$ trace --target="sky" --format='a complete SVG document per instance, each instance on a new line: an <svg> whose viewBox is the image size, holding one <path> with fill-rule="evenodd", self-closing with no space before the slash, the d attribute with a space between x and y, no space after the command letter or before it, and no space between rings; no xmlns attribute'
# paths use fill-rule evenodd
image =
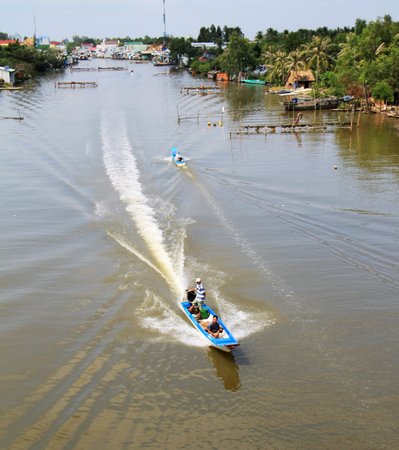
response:
<svg viewBox="0 0 399 450"><path fill-rule="evenodd" d="M186 37L191 36L196 39L202 26L239 27L247 38L253 39L258 31L263 32L269 28L294 31L300 28L314 29L324 26L331 28L353 26L357 18L370 22L389 13L394 21L399 21L399 0L309 0L303 1L291 0L165 0L166 24L166 34L178 37ZM163 15L163 0L1 0L0 11L0 32L5 32L11 35L32 36L35 30L37 35L49 36L51 40L71 39L75 35L97 38L127 37L136 38L145 36L158 37L164 34Z"/></svg>

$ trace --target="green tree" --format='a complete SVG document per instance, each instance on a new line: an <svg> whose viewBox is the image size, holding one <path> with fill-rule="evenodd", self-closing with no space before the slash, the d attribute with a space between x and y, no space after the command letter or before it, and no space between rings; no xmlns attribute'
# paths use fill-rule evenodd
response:
<svg viewBox="0 0 399 450"><path fill-rule="evenodd" d="M344 96L347 92L345 87L338 74L334 71L325 71L320 77L320 83L322 88L326 90L329 95L340 97Z"/></svg>
<svg viewBox="0 0 399 450"><path fill-rule="evenodd" d="M176 60L183 56L189 57L189 61L199 54L199 50L191 45L194 39L190 38L186 39L183 37L170 38L168 47L170 51L170 56L172 60Z"/></svg>
<svg viewBox="0 0 399 450"><path fill-rule="evenodd" d="M263 39L263 33L260 31L259 30L256 34L255 39L257 42L261 42Z"/></svg>
<svg viewBox="0 0 399 450"><path fill-rule="evenodd" d="M367 25L367 23L365 20L361 19L358 18L355 23L355 31L356 35L361 35L364 29Z"/></svg>
<svg viewBox="0 0 399 450"><path fill-rule="evenodd" d="M253 68L256 63L256 59L253 50L253 48L247 39L243 37L235 30L231 35L229 45L218 59L219 66L232 77L237 76L249 68Z"/></svg>
<svg viewBox="0 0 399 450"><path fill-rule="evenodd" d="M197 42L210 42L211 38L209 29L205 27L201 27L199 33L197 40Z"/></svg>
<svg viewBox="0 0 399 450"><path fill-rule="evenodd" d="M196 60L192 62L190 66L191 70L198 74L202 75L206 75L211 69L211 67L212 67L210 62L201 62L197 60Z"/></svg>
<svg viewBox="0 0 399 450"><path fill-rule="evenodd" d="M264 39L265 45L270 46L270 45L274 46L275 44L279 43L280 40L279 33L278 31L272 28L268 28L266 31L266 33L264 35Z"/></svg>
<svg viewBox="0 0 399 450"><path fill-rule="evenodd" d="M240 27L230 27L224 26L223 29L223 38L224 42L229 42L233 33L237 34L240 37L244 37L244 35L241 30Z"/></svg>
<svg viewBox="0 0 399 450"><path fill-rule="evenodd" d="M387 103L388 102L393 102L394 97L394 93L393 90L386 80L381 81L377 82L372 91L372 96L377 100L382 100Z"/></svg>

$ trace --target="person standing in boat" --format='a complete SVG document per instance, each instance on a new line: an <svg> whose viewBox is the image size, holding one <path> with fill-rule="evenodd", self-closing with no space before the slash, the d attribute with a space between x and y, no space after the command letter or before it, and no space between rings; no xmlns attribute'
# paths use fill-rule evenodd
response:
<svg viewBox="0 0 399 450"><path fill-rule="evenodd" d="M190 313L195 315L198 321L208 319L210 314L208 309L205 305L206 292L202 282L201 278L196 278L196 287L187 290L187 300L192 301L192 305L187 309ZM195 296L195 299L191 300L189 299Z"/></svg>
<svg viewBox="0 0 399 450"><path fill-rule="evenodd" d="M198 277L196 280L196 287L194 288L187 289L187 298L190 298L190 293L195 293L195 299L200 305L204 303L205 301L206 296L206 292L204 286L203 286L201 278Z"/></svg>

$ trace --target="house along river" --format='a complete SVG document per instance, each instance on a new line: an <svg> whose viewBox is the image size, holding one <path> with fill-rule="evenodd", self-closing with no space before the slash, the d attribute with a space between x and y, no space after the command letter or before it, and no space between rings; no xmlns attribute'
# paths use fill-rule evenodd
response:
<svg viewBox="0 0 399 450"><path fill-rule="evenodd" d="M399 434L399 121L377 115L363 115L354 130L334 128L297 133L283 132L236 135L241 124L293 122L293 113L285 113L276 95L266 95L264 86L220 85L220 91L205 95L183 92L181 87L214 83L151 65L101 61L101 66L123 65L127 71L65 72L37 80L21 91L0 92L1 116L24 116L24 120L0 120L0 279L1 449L238 449L322 449L397 449ZM204 346L176 304L198 275L207 289L208 303L222 316L242 345L229 355ZM303 112L303 123L337 120L338 112ZM190 159L185 170L172 165L169 155L173 145ZM55 81L97 81L97 88L56 88ZM349 122L351 116L340 113L341 122ZM97 68L98 61L80 63Z"/></svg>

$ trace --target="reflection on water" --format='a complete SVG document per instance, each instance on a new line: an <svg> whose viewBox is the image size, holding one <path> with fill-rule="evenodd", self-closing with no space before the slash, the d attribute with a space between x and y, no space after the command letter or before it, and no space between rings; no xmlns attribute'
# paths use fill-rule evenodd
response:
<svg viewBox="0 0 399 450"><path fill-rule="evenodd" d="M302 138L301 133L295 132L293 133L295 137L299 147L300 145L301 147L302 142Z"/></svg>
<svg viewBox="0 0 399 450"><path fill-rule="evenodd" d="M344 161L348 163L354 164L361 169L365 169L371 173L378 173L386 170L395 172L399 164L399 148L397 144L399 135L399 130L395 128L395 123L389 118L385 118L373 115L368 116L362 115L359 127L355 127L353 131L349 133L342 129L337 135L337 139L340 149L340 154Z"/></svg>
<svg viewBox="0 0 399 450"><path fill-rule="evenodd" d="M216 370L216 374L222 381L225 389L231 391L238 391L241 387L241 383L239 375L239 368L235 361L235 356L231 353L222 352L218 350L213 348L209 348L207 352L207 356L211 361Z"/></svg>
<svg viewBox="0 0 399 450"><path fill-rule="evenodd" d="M225 98L228 103L232 116L232 120L238 120L246 116L253 114L257 104L263 107L263 103L265 96L265 91L263 87L259 86L248 86L240 85L227 88L225 94Z"/></svg>

